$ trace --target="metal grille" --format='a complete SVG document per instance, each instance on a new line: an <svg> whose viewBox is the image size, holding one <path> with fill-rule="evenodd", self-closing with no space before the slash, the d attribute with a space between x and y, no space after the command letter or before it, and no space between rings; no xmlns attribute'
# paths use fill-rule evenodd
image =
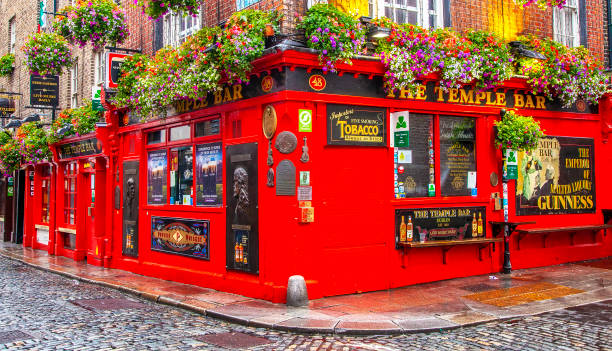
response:
<svg viewBox="0 0 612 351"><path fill-rule="evenodd" d="M69 301L73 304L91 311L105 311L125 309L139 309L144 308L147 306L139 302L126 299L118 298L102 298L98 299L81 299Z"/></svg>
<svg viewBox="0 0 612 351"><path fill-rule="evenodd" d="M193 338L220 347L229 348L247 348L259 346L271 343L270 340L260 337L238 332L229 332L225 333L202 335L197 336Z"/></svg>

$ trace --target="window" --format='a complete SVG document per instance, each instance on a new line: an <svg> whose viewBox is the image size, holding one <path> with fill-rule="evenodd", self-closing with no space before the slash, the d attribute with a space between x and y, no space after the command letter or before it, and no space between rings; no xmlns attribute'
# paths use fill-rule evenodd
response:
<svg viewBox="0 0 612 351"><path fill-rule="evenodd" d="M77 169L77 162L72 162L67 164L66 165L64 171L64 224L71 225L75 225L76 203L76 191Z"/></svg>
<svg viewBox="0 0 612 351"><path fill-rule="evenodd" d="M580 33L578 11L578 0L568 0L562 9L554 7L553 12L553 28L554 40L559 42L569 47L576 47L580 45Z"/></svg>
<svg viewBox="0 0 612 351"><path fill-rule="evenodd" d="M397 177L396 193L398 198L409 197L425 197L429 196L429 184L435 184L434 156L433 139L433 115L423 114L409 114L406 126L409 129L408 134L409 147L397 147L395 150ZM396 142L396 146L400 144Z"/></svg>
<svg viewBox="0 0 612 351"><path fill-rule="evenodd" d="M9 32L9 53L15 53L16 39L16 29L15 16L13 16L9 21L8 34Z"/></svg>
<svg viewBox="0 0 612 351"><path fill-rule="evenodd" d="M51 192L50 173L50 166L42 166L41 173L41 190L42 194L41 201L41 222L48 225L50 218L50 196Z"/></svg>
<svg viewBox="0 0 612 351"><path fill-rule="evenodd" d="M102 85L102 84L104 80L104 54L101 50L100 52L94 52L94 85L98 86Z"/></svg>
<svg viewBox="0 0 612 351"><path fill-rule="evenodd" d="M475 119L469 117L439 116L440 150L440 182L441 194L444 196L470 196L476 187L475 132Z"/></svg>
<svg viewBox="0 0 612 351"><path fill-rule="evenodd" d="M222 205L223 180L222 175L222 144L220 140L220 119L208 119L184 125L168 127L163 129L150 131L146 134L148 149L147 200L149 205L162 205L166 204L177 205L218 206ZM191 135L191 129L195 129L195 137Z"/></svg>
<svg viewBox="0 0 612 351"><path fill-rule="evenodd" d="M164 28L164 33L163 37L164 41L164 46L178 46L194 33L201 28L200 17L198 16L193 16L186 14L178 13L170 13L165 15L163 24Z"/></svg>
<svg viewBox="0 0 612 351"><path fill-rule="evenodd" d="M442 8L442 0L372 0L372 8L377 7L377 17L385 16L391 19L395 22L399 24L409 23L421 26L427 28L435 28L442 27L443 23Z"/></svg>
<svg viewBox="0 0 612 351"><path fill-rule="evenodd" d="M70 94L71 99L70 103L72 108L74 108L78 107L78 63L74 63L74 64L71 70L71 96Z"/></svg>

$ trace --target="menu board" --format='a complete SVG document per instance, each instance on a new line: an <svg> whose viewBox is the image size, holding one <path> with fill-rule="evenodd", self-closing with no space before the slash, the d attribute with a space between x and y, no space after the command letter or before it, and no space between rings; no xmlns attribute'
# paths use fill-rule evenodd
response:
<svg viewBox="0 0 612 351"><path fill-rule="evenodd" d="M435 184L434 161L433 134L433 116L426 114L410 114L405 118L405 123L402 123L407 131L402 136L404 147L394 147L394 176L395 198L420 197L434 196L435 192L429 193L430 184ZM396 141L395 145L399 145Z"/></svg>
<svg viewBox="0 0 612 351"><path fill-rule="evenodd" d="M417 242L458 240L482 238L486 237L486 207L452 207L448 208L408 209L397 209L395 212L395 228L396 244L407 240L402 233L402 227L406 226L412 230L411 242Z"/></svg>
<svg viewBox="0 0 612 351"><path fill-rule="evenodd" d="M577 213L595 213L596 209L594 169L594 140L589 138L577 138L554 136L548 136L539 140L537 149L531 152L518 152L518 177L516 185L516 215L572 214Z"/></svg>
<svg viewBox="0 0 612 351"><path fill-rule="evenodd" d="M149 204L165 204L167 195L167 155L166 150L159 150L155 151L149 152L147 165L148 165L147 200Z"/></svg>
<svg viewBox="0 0 612 351"><path fill-rule="evenodd" d="M218 206L222 204L222 193L223 189L222 178L222 144L219 142L206 144L196 145L196 172L197 176L196 183L196 204L202 206Z"/></svg>
<svg viewBox="0 0 612 351"><path fill-rule="evenodd" d="M467 117L445 116L440 116L440 172L441 179L440 183L442 196L466 196L473 195L476 190L475 128L475 118Z"/></svg>
<svg viewBox="0 0 612 351"><path fill-rule="evenodd" d="M354 105L345 105L327 104L327 141L329 145L381 146L386 146L386 108L356 106Z"/></svg>

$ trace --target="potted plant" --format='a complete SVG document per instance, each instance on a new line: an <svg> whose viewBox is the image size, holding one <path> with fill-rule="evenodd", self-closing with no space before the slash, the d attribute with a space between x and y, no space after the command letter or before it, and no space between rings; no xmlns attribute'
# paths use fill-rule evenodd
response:
<svg viewBox="0 0 612 351"><path fill-rule="evenodd" d="M61 36L55 33L40 32L29 36L23 48L26 58L26 62L31 74L46 75L58 75L62 73L63 68L67 68L72 66L71 50L67 41Z"/></svg>
<svg viewBox="0 0 612 351"><path fill-rule="evenodd" d="M7 76L11 75L14 69L15 56L11 53L8 53L0 58L0 76Z"/></svg>
<svg viewBox="0 0 612 351"><path fill-rule="evenodd" d="M539 141L544 135L539 123L530 116L524 116L517 114L513 109L505 112L501 120L494 123L497 130L496 135L496 144L499 149L510 149L520 151L530 151L536 149Z"/></svg>
<svg viewBox="0 0 612 351"><path fill-rule="evenodd" d="M30 122L21 125L17 130L15 134L19 145L19 151L22 158L26 164L36 164L47 160L51 155L47 139L47 134L39 122Z"/></svg>

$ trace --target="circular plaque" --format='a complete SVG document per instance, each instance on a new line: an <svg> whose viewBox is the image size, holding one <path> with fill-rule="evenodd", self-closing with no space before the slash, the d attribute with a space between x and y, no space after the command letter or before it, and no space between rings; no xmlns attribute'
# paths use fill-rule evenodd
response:
<svg viewBox="0 0 612 351"><path fill-rule="evenodd" d="M498 184L498 176L496 172L491 172L490 176L490 180L491 186L497 186Z"/></svg>
<svg viewBox="0 0 612 351"><path fill-rule="evenodd" d="M266 138L270 140L274 135L277 125L277 117L275 109L272 105L269 105L264 109L262 123L263 133Z"/></svg>
<svg viewBox="0 0 612 351"><path fill-rule="evenodd" d="M296 149L297 145L297 137L292 132L286 131L282 131L276 138L275 144L275 148L280 152L284 154L288 154L292 152Z"/></svg>

